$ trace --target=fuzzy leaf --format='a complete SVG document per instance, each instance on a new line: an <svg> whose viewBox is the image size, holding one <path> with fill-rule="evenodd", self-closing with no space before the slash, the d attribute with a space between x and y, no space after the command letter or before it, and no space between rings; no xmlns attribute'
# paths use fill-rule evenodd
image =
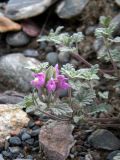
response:
<svg viewBox="0 0 120 160"><path fill-rule="evenodd" d="M107 113L112 107L110 104L102 103L98 105L96 105L90 106L89 109L89 113L91 114L95 114L100 112L104 112Z"/></svg>
<svg viewBox="0 0 120 160"><path fill-rule="evenodd" d="M20 104L21 107L26 108L32 107L34 104L34 103L33 99L32 94L28 94L30 95L24 97L24 99Z"/></svg>
<svg viewBox="0 0 120 160"><path fill-rule="evenodd" d="M79 69L78 71L80 76L79 77L79 78L87 80L99 79L99 77L97 75L98 69L99 71L99 66L97 65L92 66L91 68Z"/></svg>
<svg viewBox="0 0 120 160"><path fill-rule="evenodd" d="M81 105L79 106L85 106L89 105L93 102L96 97L96 96L95 92L90 90L91 89L80 88L80 90L79 91L75 91L74 94L75 99L74 100L79 104Z"/></svg>
<svg viewBox="0 0 120 160"><path fill-rule="evenodd" d="M40 63L40 65L36 66L28 66L24 68L26 68L36 73L38 73L44 70L48 67L49 63L47 62L43 62L45 63Z"/></svg>
<svg viewBox="0 0 120 160"><path fill-rule="evenodd" d="M65 116L69 114L69 115L73 112L72 109L67 105L69 104L64 103L60 103L51 108L51 110L55 115L60 116Z"/></svg>
<svg viewBox="0 0 120 160"><path fill-rule="evenodd" d="M108 91L102 92L99 91L98 94L102 99L108 99L109 92Z"/></svg>
<svg viewBox="0 0 120 160"><path fill-rule="evenodd" d="M108 27L111 21L111 18L109 17L101 16L100 19L100 24L104 26L104 27Z"/></svg>
<svg viewBox="0 0 120 160"><path fill-rule="evenodd" d="M72 36L72 43L77 43L81 42L84 38L84 36L82 32L76 32L78 33L74 33Z"/></svg>

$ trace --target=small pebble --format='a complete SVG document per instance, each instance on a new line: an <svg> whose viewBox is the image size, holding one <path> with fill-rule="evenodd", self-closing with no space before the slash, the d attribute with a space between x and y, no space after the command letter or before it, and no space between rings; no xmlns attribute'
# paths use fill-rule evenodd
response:
<svg viewBox="0 0 120 160"><path fill-rule="evenodd" d="M19 137L15 136L14 137L10 137L9 141L11 145L21 145L21 141Z"/></svg>
<svg viewBox="0 0 120 160"><path fill-rule="evenodd" d="M10 147L8 148L12 154L15 154L16 152L16 154L20 152L21 148L17 146L15 147Z"/></svg>
<svg viewBox="0 0 120 160"><path fill-rule="evenodd" d="M10 159L12 157L12 153L5 151L2 152L3 157L4 155L5 157Z"/></svg>
<svg viewBox="0 0 120 160"><path fill-rule="evenodd" d="M53 66L58 63L58 54L55 52L49 52L46 57L46 60L51 64L49 65L53 65Z"/></svg>
<svg viewBox="0 0 120 160"><path fill-rule="evenodd" d="M24 32L20 31L21 32L12 33L8 33L6 37L6 42L11 46L16 47L20 47L26 45L30 42L30 37L25 34Z"/></svg>
<svg viewBox="0 0 120 160"><path fill-rule="evenodd" d="M32 121L29 121L28 124L28 126L30 129L34 127L35 125L36 124Z"/></svg>
<svg viewBox="0 0 120 160"><path fill-rule="evenodd" d="M26 133L23 133L21 137L22 141L24 141L31 138L30 134Z"/></svg>
<svg viewBox="0 0 120 160"><path fill-rule="evenodd" d="M32 138L25 141L25 142L30 145L33 145L34 141L34 138Z"/></svg>
<svg viewBox="0 0 120 160"><path fill-rule="evenodd" d="M30 160L33 160L33 157L30 155L29 154L26 158Z"/></svg>
<svg viewBox="0 0 120 160"><path fill-rule="evenodd" d="M59 62L63 64L65 64L69 62L70 58L70 54L67 52L60 52L58 56Z"/></svg>
<svg viewBox="0 0 120 160"><path fill-rule="evenodd" d="M34 49L28 49L23 52L24 56L28 57L32 57L37 58L39 55L38 51Z"/></svg>
<svg viewBox="0 0 120 160"><path fill-rule="evenodd" d="M39 135L40 129L36 129L35 131L34 129L31 133L31 136L34 137Z"/></svg>

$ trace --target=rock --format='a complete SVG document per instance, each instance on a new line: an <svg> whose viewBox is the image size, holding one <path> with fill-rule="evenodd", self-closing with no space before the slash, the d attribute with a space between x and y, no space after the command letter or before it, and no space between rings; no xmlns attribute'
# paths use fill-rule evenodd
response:
<svg viewBox="0 0 120 160"><path fill-rule="evenodd" d="M22 24L22 28L24 32L28 35L32 37L35 37L39 35L40 33L40 29L34 22L27 19L28 20L25 20Z"/></svg>
<svg viewBox="0 0 120 160"><path fill-rule="evenodd" d="M79 65L79 61L74 59L71 59L70 61L70 65L71 64L75 67L73 68L77 68Z"/></svg>
<svg viewBox="0 0 120 160"><path fill-rule="evenodd" d="M120 7L120 0L115 0L116 4Z"/></svg>
<svg viewBox="0 0 120 160"><path fill-rule="evenodd" d="M84 9L89 1L90 0L63 0L58 6L56 10L56 12L60 18L67 19L69 19L78 15L81 14Z"/></svg>
<svg viewBox="0 0 120 160"><path fill-rule="evenodd" d="M101 39L96 39L93 44L93 48L96 52L100 50L100 48L102 48L104 44L103 40Z"/></svg>
<svg viewBox="0 0 120 160"><path fill-rule="evenodd" d="M120 36L120 12L119 14L115 16L112 20L110 24L110 26L115 26L113 34L113 36Z"/></svg>
<svg viewBox="0 0 120 160"><path fill-rule="evenodd" d="M65 64L69 62L70 58L70 54L65 52L60 52L58 56L59 62L63 64Z"/></svg>
<svg viewBox="0 0 120 160"><path fill-rule="evenodd" d="M21 141L19 137L15 136L14 137L10 137L9 142L11 145L19 145L17 146L21 145Z"/></svg>
<svg viewBox="0 0 120 160"><path fill-rule="evenodd" d="M11 91L11 93L9 92L5 92L0 94L0 104L15 104L19 103L23 101L24 97L22 94L15 92Z"/></svg>
<svg viewBox="0 0 120 160"><path fill-rule="evenodd" d="M0 82L0 88L4 89L3 90L16 88L16 90L18 90L22 92L28 92L31 88L30 82L33 78L32 77L32 72L28 69L24 68L30 66L35 66L39 65L40 62L37 60L33 58L25 57L21 54L17 53L19 54L12 54L4 56L0 59L0 77L1 75Z"/></svg>
<svg viewBox="0 0 120 160"><path fill-rule="evenodd" d="M30 37L25 34L24 32L20 31L21 32L11 33L7 34L6 38L6 42L11 46L15 47L19 47L27 45L30 41Z"/></svg>
<svg viewBox="0 0 120 160"><path fill-rule="evenodd" d="M39 137L40 145L42 146L46 156L47 160L66 160L67 156L68 157L70 150L74 144L74 139L72 135L72 132L74 127L66 122L62 122L52 121L52 122L42 127L40 131Z"/></svg>
<svg viewBox="0 0 120 160"><path fill-rule="evenodd" d="M17 31L21 30L21 25L15 22L14 22L8 18L4 16L0 15L0 33L12 31Z"/></svg>
<svg viewBox="0 0 120 160"><path fill-rule="evenodd" d="M27 159L32 160L33 160L33 156L29 155L27 155Z"/></svg>
<svg viewBox="0 0 120 160"><path fill-rule="evenodd" d="M29 57L37 58L39 55L38 51L34 49L27 49L23 52L24 56Z"/></svg>
<svg viewBox="0 0 120 160"><path fill-rule="evenodd" d="M25 141L28 145L33 145L34 141L34 138L32 138Z"/></svg>
<svg viewBox="0 0 120 160"><path fill-rule="evenodd" d="M55 52L51 52L47 54L46 59L50 64L50 65L54 65L53 66L58 63L58 54Z"/></svg>
<svg viewBox="0 0 120 160"><path fill-rule="evenodd" d="M1 153L0 155L0 160L4 160L4 159Z"/></svg>
<svg viewBox="0 0 120 160"><path fill-rule="evenodd" d="M2 154L5 158L10 159L14 158L12 157L12 153L11 152L3 151L2 150Z"/></svg>
<svg viewBox="0 0 120 160"><path fill-rule="evenodd" d="M36 129L35 131L34 129L31 133L31 136L34 137L39 135L40 129Z"/></svg>
<svg viewBox="0 0 120 160"><path fill-rule="evenodd" d="M94 34L96 27L97 26L90 26L85 30L85 34L88 36L89 35L94 35Z"/></svg>
<svg viewBox="0 0 120 160"><path fill-rule="evenodd" d="M27 125L27 124L29 120L29 117L28 119L27 114L15 105L9 105L11 104L3 105L4 104L0 105L0 149L4 144L5 140L7 136L9 136L11 131L14 130L20 129Z"/></svg>
<svg viewBox="0 0 120 160"><path fill-rule="evenodd" d="M31 138L30 134L26 133L24 133L24 135L23 133L21 137L22 141L24 141Z"/></svg>
<svg viewBox="0 0 120 160"><path fill-rule="evenodd" d="M59 96L60 98L67 97L68 97L68 90L63 89L65 90L60 90L59 92Z"/></svg>
<svg viewBox="0 0 120 160"><path fill-rule="evenodd" d="M112 150L116 150L120 148L120 140L111 132L105 129L98 129L92 133L88 138L88 143L94 147L94 148L101 149Z"/></svg>
<svg viewBox="0 0 120 160"><path fill-rule="evenodd" d="M21 148L17 146L15 147L9 147L10 152L13 154L18 154L21 150Z"/></svg>
<svg viewBox="0 0 120 160"><path fill-rule="evenodd" d="M9 17L9 18L14 20L27 19L27 18L36 16L44 12L49 6L53 4L55 0L24 0L24 3L21 3L21 0L9 0L9 2L7 4L5 12L6 10L6 16Z"/></svg>
<svg viewBox="0 0 120 160"><path fill-rule="evenodd" d="M107 158L107 160L116 160L114 159L119 153L120 155L120 150L115 150L117 151L114 151L110 153L109 154ZM118 158L118 160L119 160L119 159Z"/></svg>

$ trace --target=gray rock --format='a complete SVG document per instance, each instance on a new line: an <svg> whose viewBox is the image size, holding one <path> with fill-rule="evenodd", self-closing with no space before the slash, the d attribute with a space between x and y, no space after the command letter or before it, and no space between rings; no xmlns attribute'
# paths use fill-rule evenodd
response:
<svg viewBox="0 0 120 160"><path fill-rule="evenodd" d="M71 64L75 67L73 68L77 68L79 65L79 61L74 59L71 59L70 64Z"/></svg>
<svg viewBox="0 0 120 160"><path fill-rule="evenodd" d="M93 44L93 48L96 52L101 48L102 48L104 43L102 39L96 39Z"/></svg>
<svg viewBox="0 0 120 160"><path fill-rule="evenodd" d="M32 72L28 69L24 68L30 66L35 66L39 65L40 62L37 60L33 58L25 57L21 54L17 53L19 54L12 54L5 56L3 56L0 60L0 76L1 74L0 83L0 88L2 88L4 90L12 89L14 88L20 91L24 92L28 92L31 88L30 82L33 78L32 77Z"/></svg>
<svg viewBox="0 0 120 160"><path fill-rule="evenodd" d="M19 137L15 136L14 137L10 137L9 141L11 145L21 145L21 141Z"/></svg>
<svg viewBox="0 0 120 160"><path fill-rule="evenodd" d="M67 97L68 95L68 90L60 90L59 95L60 98Z"/></svg>
<svg viewBox="0 0 120 160"><path fill-rule="evenodd" d="M110 24L111 26L115 26L113 34L113 36L120 36L120 12L119 14L115 16L112 20Z"/></svg>
<svg viewBox="0 0 120 160"><path fill-rule="evenodd" d="M12 154L16 154L20 152L21 150L21 148L17 146L15 147L9 147L9 149Z"/></svg>
<svg viewBox="0 0 120 160"><path fill-rule="evenodd" d="M40 129L36 129L35 131L34 129L31 133L31 136L34 137L39 135Z"/></svg>
<svg viewBox="0 0 120 160"><path fill-rule="evenodd" d="M31 138L30 134L26 133L23 133L21 137L22 141L24 141Z"/></svg>
<svg viewBox="0 0 120 160"><path fill-rule="evenodd" d="M21 97L13 95L0 94L0 104L17 104L23 101L23 97Z"/></svg>
<svg viewBox="0 0 120 160"><path fill-rule="evenodd" d="M24 32L20 31L21 32L9 33L7 34L6 38L6 42L11 46L15 47L19 47L27 45L30 41L30 37L26 34Z"/></svg>
<svg viewBox="0 0 120 160"><path fill-rule="evenodd" d="M58 6L56 10L56 12L60 18L67 19L69 19L82 13L82 12L86 6L89 1L90 0L63 0Z"/></svg>
<svg viewBox="0 0 120 160"><path fill-rule="evenodd" d="M115 0L116 4L120 7L120 0Z"/></svg>
<svg viewBox="0 0 120 160"><path fill-rule="evenodd" d="M9 17L9 18L14 20L27 19L27 18L36 16L44 12L49 6L53 4L53 2L57 1L55 0L23 0L25 1L17 0L18 1L14 0L9 0L9 1L6 7L6 16Z"/></svg>
<svg viewBox="0 0 120 160"><path fill-rule="evenodd" d="M88 143L94 147L95 148L99 149L112 150L116 150L120 148L120 140L111 132L105 129L98 129L92 133L88 138Z"/></svg>
<svg viewBox="0 0 120 160"><path fill-rule="evenodd" d="M4 159L1 153L0 155L0 160L4 160Z"/></svg>
<svg viewBox="0 0 120 160"><path fill-rule="evenodd" d="M96 27L97 26L90 26L85 30L85 34L88 35L94 35L94 34Z"/></svg>
<svg viewBox="0 0 120 160"><path fill-rule="evenodd" d="M38 51L34 49L28 49L23 52L24 56L29 57L37 58L39 55Z"/></svg>
<svg viewBox="0 0 120 160"><path fill-rule="evenodd" d="M60 52L58 56L59 62L63 64L65 64L69 62L70 58L70 54L66 52Z"/></svg>
<svg viewBox="0 0 120 160"><path fill-rule="evenodd" d="M114 151L110 153L109 154L107 158L107 160L114 160L115 157L119 154L120 154L120 150L115 150L117 151Z"/></svg>
<svg viewBox="0 0 120 160"><path fill-rule="evenodd" d="M2 155L7 159L12 159L12 153L11 153L8 151L2 151Z"/></svg>
<svg viewBox="0 0 120 160"><path fill-rule="evenodd" d="M25 141L25 142L30 145L33 145L34 141L34 138L32 138Z"/></svg>
<svg viewBox="0 0 120 160"><path fill-rule="evenodd" d="M58 63L58 54L55 52L51 52L47 54L46 59L51 65L54 65Z"/></svg>
<svg viewBox="0 0 120 160"><path fill-rule="evenodd" d="M39 138L40 145L42 146L46 156L47 160L66 160L70 152L70 150L74 144L75 143L74 139L72 135L73 127L74 129L73 125L72 125L67 122L62 122L52 121L52 122L42 127L40 131Z"/></svg>

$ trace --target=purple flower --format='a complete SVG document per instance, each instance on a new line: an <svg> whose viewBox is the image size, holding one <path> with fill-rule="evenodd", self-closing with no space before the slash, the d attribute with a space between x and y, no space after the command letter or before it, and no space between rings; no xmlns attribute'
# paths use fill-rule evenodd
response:
<svg viewBox="0 0 120 160"><path fill-rule="evenodd" d="M56 89L56 83L54 79L52 79L48 81L46 85L46 87L49 93L54 92Z"/></svg>
<svg viewBox="0 0 120 160"><path fill-rule="evenodd" d="M67 83L68 78L67 78L63 75L58 75L57 78L56 82L57 84L57 88L60 89L67 89L71 86Z"/></svg>
<svg viewBox="0 0 120 160"><path fill-rule="evenodd" d="M58 73L60 73L58 64L55 65L56 77L60 74Z"/></svg>
<svg viewBox="0 0 120 160"><path fill-rule="evenodd" d="M42 73L37 73L33 75L35 78L35 79L31 81L31 83L35 88L39 89L44 86L45 82L45 73L41 72Z"/></svg>

